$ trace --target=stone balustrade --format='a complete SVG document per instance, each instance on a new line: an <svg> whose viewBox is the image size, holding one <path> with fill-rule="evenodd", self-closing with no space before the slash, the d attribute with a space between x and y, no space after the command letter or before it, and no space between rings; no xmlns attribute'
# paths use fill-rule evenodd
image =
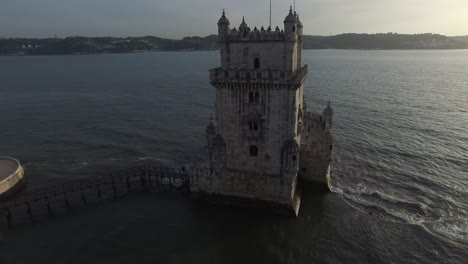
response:
<svg viewBox="0 0 468 264"><path fill-rule="evenodd" d="M295 71L267 70L259 70L237 69L231 69L217 68L210 70L210 79L212 84L223 83L230 84L228 83L234 84L238 83L239 84L282 84L297 85L302 84L303 79L305 78L308 72L308 66L304 65L302 68Z"/></svg>

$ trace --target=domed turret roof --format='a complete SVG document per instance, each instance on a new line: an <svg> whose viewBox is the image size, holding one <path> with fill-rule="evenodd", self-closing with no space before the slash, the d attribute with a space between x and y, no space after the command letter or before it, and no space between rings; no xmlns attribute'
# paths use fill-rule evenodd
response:
<svg viewBox="0 0 468 264"><path fill-rule="evenodd" d="M285 142L283 147L283 151L287 153L298 153L299 151L299 146L296 141L297 140L291 139L290 139Z"/></svg>
<svg viewBox="0 0 468 264"><path fill-rule="evenodd" d="M242 21L242 22L239 27L239 30L244 30L248 29L248 26L245 21L245 19L243 16Z"/></svg>
<svg viewBox="0 0 468 264"><path fill-rule="evenodd" d="M296 18L294 14L293 13L292 7L291 5L289 13L286 18L285 17L284 23L296 23Z"/></svg>
<svg viewBox="0 0 468 264"><path fill-rule="evenodd" d="M223 9L222 17L219 19L218 24L219 25L230 25L230 23L226 16L225 15L225 10Z"/></svg>
<svg viewBox="0 0 468 264"><path fill-rule="evenodd" d="M303 25L299 18L299 14L296 15L297 21L297 25L300 29L301 27L302 29Z"/></svg>
<svg viewBox="0 0 468 264"><path fill-rule="evenodd" d="M326 108L324 109L323 114L325 116L330 116L334 114L334 111L331 106L331 100L329 100L329 101Z"/></svg>
<svg viewBox="0 0 468 264"><path fill-rule="evenodd" d="M211 121L210 122L206 128L205 130L205 134L210 135L212 135L216 134L216 126L214 122L213 117L211 117Z"/></svg>

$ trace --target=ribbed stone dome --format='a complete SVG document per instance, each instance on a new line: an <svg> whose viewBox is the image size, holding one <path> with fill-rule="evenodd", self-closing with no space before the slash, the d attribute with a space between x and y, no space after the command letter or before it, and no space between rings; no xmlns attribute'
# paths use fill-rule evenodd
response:
<svg viewBox="0 0 468 264"><path fill-rule="evenodd" d="M286 18L285 17L284 23L296 23L296 18L294 14L293 13L292 7L291 5L289 13Z"/></svg>
<svg viewBox="0 0 468 264"><path fill-rule="evenodd" d="M324 109L323 114L325 116L332 116L334 113L334 111L331 106L331 100L329 100L329 101L326 108Z"/></svg>
<svg viewBox="0 0 468 264"><path fill-rule="evenodd" d="M243 16L242 22L239 27L239 30L244 30L248 29L248 26L245 21L245 19Z"/></svg>
<svg viewBox="0 0 468 264"><path fill-rule="evenodd" d="M216 134L216 127L212 119L208 125L205 130L205 134L213 135Z"/></svg>
<svg viewBox="0 0 468 264"><path fill-rule="evenodd" d="M222 17L219 19L218 24L219 25L230 25L230 22L229 21L225 15L225 11L223 10Z"/></svg>
<svg viewBox="0 0 468 264"><path fill-rule="evenodd" d="M296 17L297 17L297 24L298 28L303 28L303 25L299 18L299 17L298 13Z"/></svg>

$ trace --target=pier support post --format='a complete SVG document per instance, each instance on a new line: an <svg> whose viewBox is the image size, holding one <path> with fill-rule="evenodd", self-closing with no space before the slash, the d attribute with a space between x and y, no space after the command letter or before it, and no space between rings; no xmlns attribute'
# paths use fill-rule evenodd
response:
<svg viewBox="0 0 468 264"><path fill-rule="evenodd" d="M144 187L145 183L145 180L144 175L142 172L140 175L140 179L141 187Z"/></svg>
<svg viewBox="0 0 468 264"><path fill-rule="evenodd" d="M25 204L27 205L27 211L29 216L32 221L33 219L32 210L29 202Z"/></svg>
<svg viewBox="0 0 468 264"><path fill-rule="evenodd" d="M117 191L116 190L115 183L116 182L112 181L112 185L114 197L114 200L117 196Z"/></svg>
<svg viewBox="0 0 468 264"><path fill-rule="evenodd" d="M81 189L81 195L84 205L88 204L87 203L87 201L83 191L83 189Z"/></svg>
<svg viewBox="0 0 468 264"><path fill-rule="evenodd" d="M64 193L65 203L65 204L68 210L69 208L70 210L70 204L66 193Z"/></svg>
<svg viewBox="0 0 468 264"><path fill-rule="evenodd" d="M129 192L131 192L131 188L130 177L127 177L126 180L128 191Z"/></svg>
<svg viewBox="0 0 468 264"><path fill-rule="evenodd" d="M101 197L101 192L100 185L97 185L98 198L100 201Z"/></svg>
<svg viewBox="0 0 468 264"><path fill-rule="evenodd" d="M5 208L5 214L7 222L7 225L9 229L12 225L12 214L9 208L7 208L9 207Z"/></svg>
<svg viewBox="0 0 468 264"><path fill-rule="evenodd" d="M48 214L51 215L52 214L52 210L50 205L50 201L48 197L44 198L46 199L47 205Z"/></svg>

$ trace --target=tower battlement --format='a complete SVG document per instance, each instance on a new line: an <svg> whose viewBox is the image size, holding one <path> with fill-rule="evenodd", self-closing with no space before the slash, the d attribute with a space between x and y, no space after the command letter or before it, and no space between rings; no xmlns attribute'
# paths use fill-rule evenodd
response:
<svg viewBox="0 0 468 264"><path fill-rule="evenodd" d="M270 28L271 26L266 29L262 26L259 30L256 26L252 30L247 24L244 17L238 28L230 28L230 24L229 20L226 16L224 9L222 16L218 22L218 31L220 42L266 42L270 41L275 42L287 42L302 41L303 26L298 14L290 8L288 16L284 19L284 28L280 29L277 25L275 29Z"/></svg>
<svg viewBox="0 0 468 264"><path fill-rule="evenodd" d="M230 30L226 38L223 39L223 41L232 42L260 42L271 41L276 42L293 41L296 39L288 39L288 36L281 30L277 26L275 30L271 30L271 27L266 30L262 27L260 30L255 27L252 31L250 28L243 30L238 30L235 28Z"/></svg>

